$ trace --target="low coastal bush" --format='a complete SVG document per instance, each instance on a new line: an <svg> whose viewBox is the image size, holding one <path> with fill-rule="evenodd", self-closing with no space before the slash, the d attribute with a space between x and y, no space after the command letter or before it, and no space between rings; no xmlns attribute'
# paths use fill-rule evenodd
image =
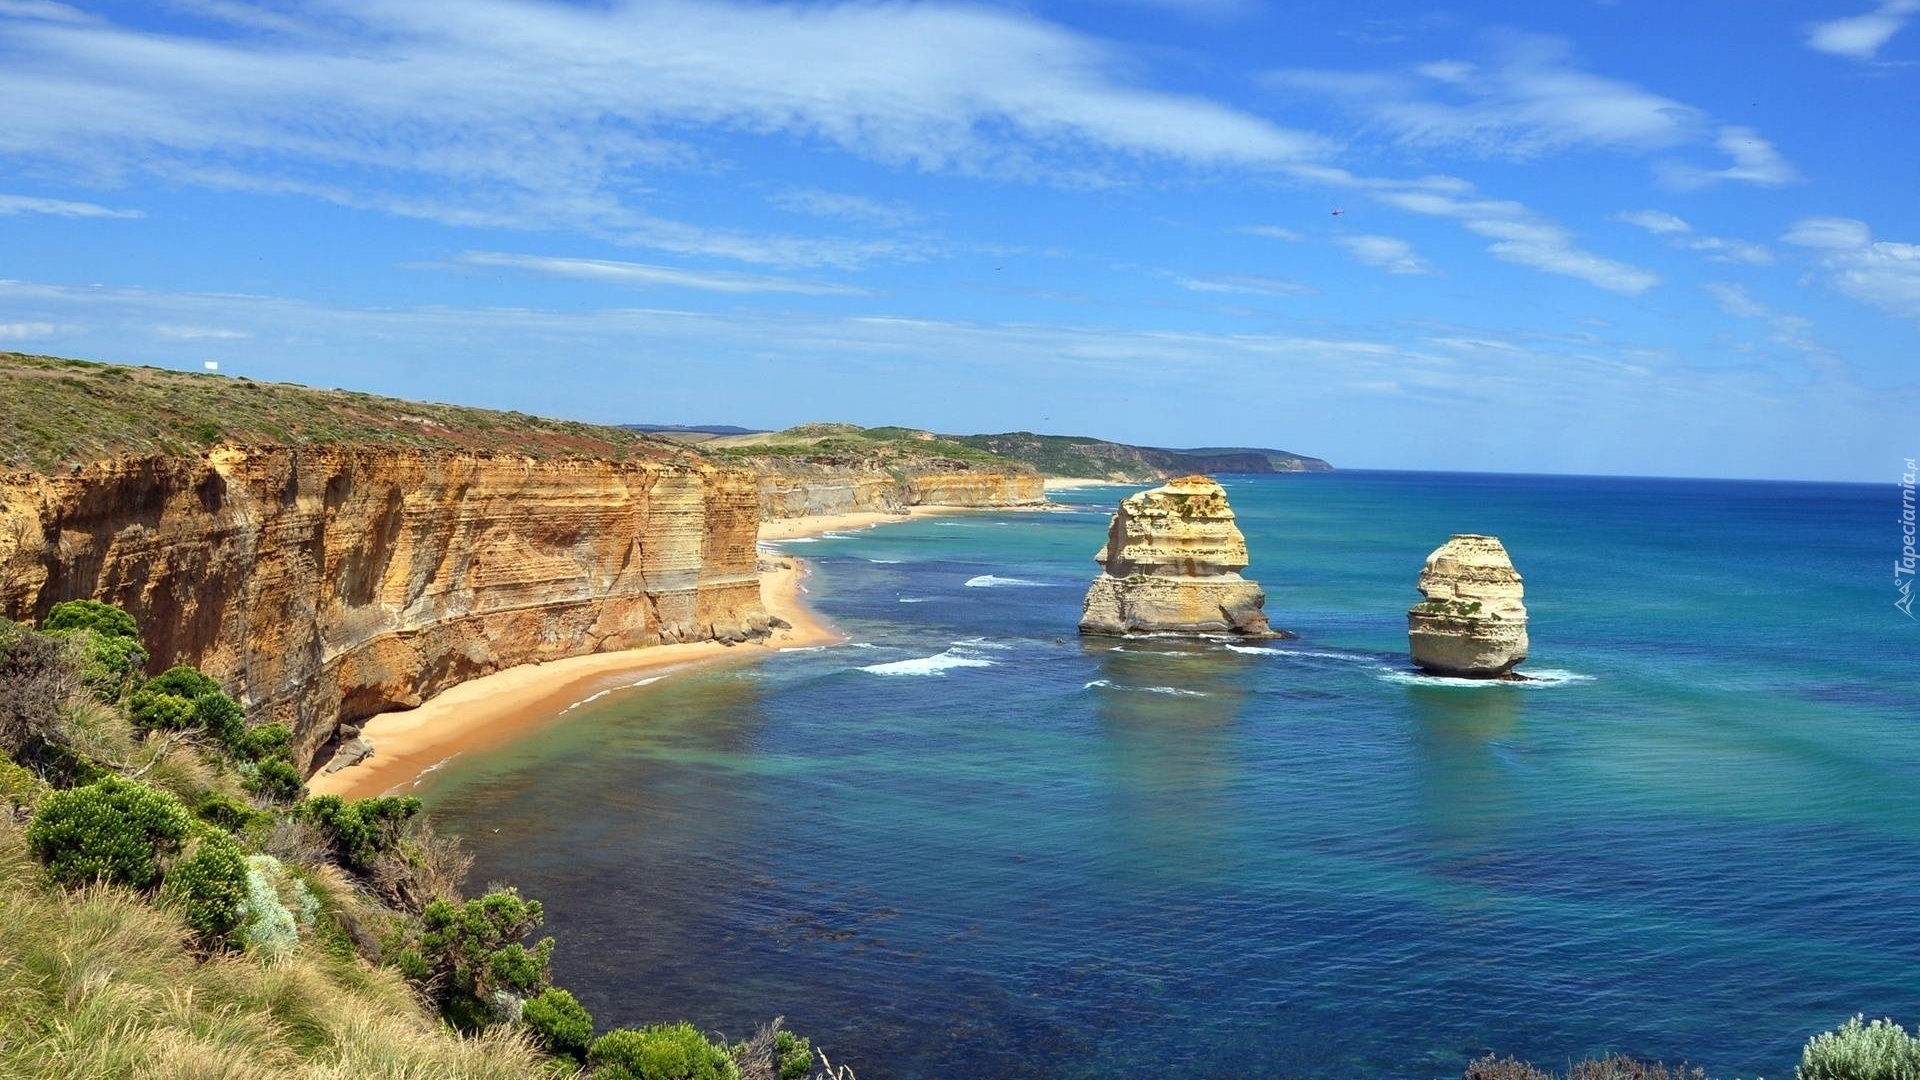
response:
<svg viewBox="0 0 1920 1080"><path fill-rule="evenodd" d="M124 609L98 601L88 599L54 603L42 625L43 631L54 632L84 630L109 638L131 639L137 642L140 636L136 620Z"/></svg>
<svg viewBox="0 0 1920 1080"><path fill-rule="evenodd" d="M444 1012L461 1027L480 1027L482 1019L496 1010L500 995L526 997L538 994L549 986L549 968L554 939L545 937L530 950L520 942L543 922L543 909L538 901L524 899L509 887L458 904L443 898L430 901L421 912L421 933L415 947L402 952L397 965L439 1001Z"/></svg>
<svg viewBox="0 0 1920 1080"><path fill-rule="evenodd" d="M192 852L166 872L162 896L177 907L202 944L209 948L228 944L242 924L248 892L248 867L243 853L226 833L210 831L195 842Z"/></svg>
<svg viewBox="0 0 1920 1080"><path fill-rule="evenodd" d="M682 1023L612 1031L594 1041L589 1054L590 1076L595 1080L740 1080L740 1070L726 1050L713 1044L689 1023Z"/></svg>
<svg viewBox="0 0 1920 1080"><path fill-rule="evenodd" d="M1795 1080L1920 1080L1920 1041L1907 1034L1902 1027L1886 1018L1863 1024L1863 1016L1856 1015L1838 1029L1815 1036L1806 1044Z"/></svg>
<svg viewBox="0 0 1920 1080"><path fill-rule="evenodd" d="M420 799L409 797L384 797L347 801L333 795L322 795L307 800L297 807L300 817L322 829L328 836L334 852L345 866L363 872L370 870L377 857L394 843L404 822L420 812Z"/></svg>
<svg viewBox="0 0 1920 1080"><path fill-rule="evenodd" d="M592 1017L570 992L556 987L550 987L541 993L527 1000L522 1009L521 1020L537 1043L550 1053L577 1062L584 1062L593 1039L594 1027Z"/></svg>
<svg viewBox="0 0 1920 1080"><path fill-rule="evenodd" d="M161 880L161 858L178 851L193 822L184 805L174 796L134 781L109 776L87 786L55 792L43 799L27 832L29 847L55 880L71 887L98 881L149 890Z"/></svg>
<svg viewBox="0 0 1920 1080"><path fill-rule="evenodd" d="M1599 1058L1585 1059L1572 1064L1566 1074L1566 1080L1708 1080L1703 1070L1682 1065L1673 1069L1660 1062L1648 1062L1618 1054L1610 1054ZM1555 1080L1555 1075L1511 1056L1500 1058L1490 1054L1468 1064L1463 1080Z"/></svg>

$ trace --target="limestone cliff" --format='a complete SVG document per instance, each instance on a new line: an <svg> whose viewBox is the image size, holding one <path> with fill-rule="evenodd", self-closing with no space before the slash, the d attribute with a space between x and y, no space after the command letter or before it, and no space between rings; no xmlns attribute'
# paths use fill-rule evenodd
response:
<svg viewBox="0 0 1920 1080"><path fill-rule="evenodd" d="M1471 678L1511 677L1512 668L1526 659L1529 645L1522 579L1497 537L1458 533L1428 556L1417 585L1425 599L1407 612L1411 655L1414 664L1433 674Z"/></svg>
<svg viewBox="0 0 1920 1080"><path fill-rule="evenodd" d="M18 469L0 473L0 610L14 619L39 617L60 600L87 596L119 604L137 616L158 667L183 662L201 668L247 704L252 718L289 722L306 760L345 723L416 703L453 683L509 666L622 647L712 637L739 640L766 632L756 573L757 484L749 470L664 461L565 459L413 447L224 445L199 454L129 456L79 465L56 476Z"/></svg>
<svg viewBox="0 0 1920 1080"><path fill-rule="evenodd" d="M1122 501L1111 522L1107 543L1094 558L1103 568L1087 594L1080 628L1083 633L1118 634L1145 632L1227 633L1256 637L1274 636L1263 610L1265 595L1258 585L1239 574L1248 564L1247 548L1223 489L1209 477L1194 475L1172 480L1162 487L1138 493Z"/></svg>
<svg viewBox="0 0 1920 1080"><path fill-rule="evenodd" d="M1003 469L928 462L884 464L860 459L822 456L817 460L782 458L732 458L753 468L758 475L760 513L765 520L817 515L861 512L904 513L912 506L935 505L974 507L1001 507L1037 505L1045 501L1044 479L1037 473L1014 465Z"/></svg>

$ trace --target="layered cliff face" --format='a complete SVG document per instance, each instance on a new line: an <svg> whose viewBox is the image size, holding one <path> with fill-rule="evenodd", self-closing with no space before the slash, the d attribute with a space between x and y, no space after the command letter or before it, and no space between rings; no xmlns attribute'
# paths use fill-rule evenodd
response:
<svg viewBox="0 0 1920 1080"><path fill-rule="evenodd" d="M205 670L249 706L250 717L290 723L304 760L333 737L339 725L418 702L457 682L509 666L622 647L707 638L740 640L766 633L756 574L757 484L749 470L646 461L540 460L515 455L341 446L239 448L222 445L200 457L138 456L98 462L57 477L21 471L0 474L0 609L13 619L36 618L59 600L90 597L122 605L139 619L156 668L183 662Z"/></svg>
<svg viewBox="0 0 1920 1080"><path fill-rule="evenodd" d="M1195 475L1172 480L1162 487L1132 495L1121 503L1111 522L1107 543L1094 558L1103 568L1087 594L1080 628L1084 633L1117 634L1148 632L1228 633L1257 637L1274 636L1263 610L1265 596L1258 584L1240 576L1248 563L1247 548L1223 489L1208 477Z"/></svg>
<svg viewBox="0 0 1920 1080"><path fill-rule="evenodd" d="M1411 658L1416 665L1433 674L1470 678L1510 677L1513 668L1526 659L1529 645L1522 579L1498 537L1459 533L1428 556L1417 585L1425 599L1408 611Z"/></svg>
<svg viewBox="0 0 1920 1080"><path fill-rule="evenodd" d="M903 513L913 506L1009 507L1040 504L1045 501L1044 479L1036 473L1012 469L891 466L860 460L799 460L787 458L740 458L758 474L759 507L763 520L850 513Z"/></svg>

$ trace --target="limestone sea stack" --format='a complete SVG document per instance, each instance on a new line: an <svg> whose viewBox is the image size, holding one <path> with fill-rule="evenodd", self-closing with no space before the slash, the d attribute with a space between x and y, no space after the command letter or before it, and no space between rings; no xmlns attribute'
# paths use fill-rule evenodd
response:
<svg viewBox="0 0 1920 1080"><path fill-rule="evenodd" d="M1457 534L1429 555L1417 583L1425 599L1408 611L1411 658L1416 665L1431 674L1469 678L1518 678L1511 670L1528 657L1527 621L1522 580L1499 538L1475 534Z"/></svg>
<svg viewBox="0 0 1920 1080"><path fill-rule="evenodd" d="M1080 631L1091 634L1165 633L1232 634L1253 637L1276 637L1263 611L1265 596L1258 584L1239 574L1249 564L1246 544L1223 489L1208 476L1192 475L1168 481L1164 486L1136 494L1122 501L1112 520L1107 543L1094 558L1104 568L1087 593Z"/></svg>

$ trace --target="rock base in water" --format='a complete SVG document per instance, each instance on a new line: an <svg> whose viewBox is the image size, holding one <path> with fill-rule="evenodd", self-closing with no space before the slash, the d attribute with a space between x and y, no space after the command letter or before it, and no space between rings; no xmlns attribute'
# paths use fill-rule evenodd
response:
<svg viewBox="0 0 1920 1080"><path fill-rule="evenodd" d="M1163 633L1230 634L1251 637L1276 637L1263 610L1265 595L1257 583L1239 576L1248 563L1246 546L1224 492L1211 478L1190 475L1124 499L1112 520L1107 544L1095 557L1103 569L1086 596L1080 631L1091 634Z"/></svg>
<svg viewBox="0 0 1920 1080"><path fill-rule="evenodd" d="M1526 659L1529 646L1522 580L1497 537L1460 533L1429 555L1417 584L1425 599L1408 611L1410 652L1413 664L1432 674L1453 677L1523 679L1511 670Z"/></svg>

